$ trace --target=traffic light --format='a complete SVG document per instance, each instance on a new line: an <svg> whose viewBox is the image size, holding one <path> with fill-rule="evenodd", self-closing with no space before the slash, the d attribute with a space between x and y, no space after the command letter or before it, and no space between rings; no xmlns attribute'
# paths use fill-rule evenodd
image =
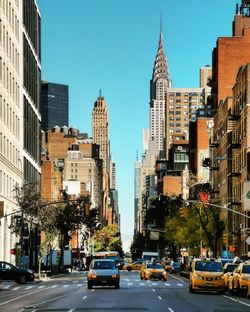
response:
<svg viewBox="0 0 250 312"><path fill-rule="evenodd" d="M224 245L228 245L228 235L229 234L225 233L223 235L223 243Z"/></svg>
<svg viewBox="0 0 250 312"><path fill-rule="evenodd" d="M15 255L16 253L16 248L12 248L11 251L11 255Z"/></svg>

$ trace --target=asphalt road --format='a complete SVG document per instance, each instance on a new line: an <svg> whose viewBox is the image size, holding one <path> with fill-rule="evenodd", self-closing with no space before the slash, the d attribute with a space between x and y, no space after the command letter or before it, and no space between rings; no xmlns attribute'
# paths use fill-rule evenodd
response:
<svg viewBox="0 0 250 312"><path fill-rule="evenodd" d="M200 293L190 294L188 288L188 280L175 275L170 275L167 282L161 281L141 281L138 272L121 272L121 288L117 289L106 287L96 287L90 290L87 289L86 276L86 272L74 273L52 279L51 280L38 283L27 283L26 285L4 282L0 285L0 311L7 312L58 312L105 311L126 311L133 312L144 311L185 312L241 312L250 311L250 300L244 297L238 297L228 293L221 295L214 293Z"/></svg>

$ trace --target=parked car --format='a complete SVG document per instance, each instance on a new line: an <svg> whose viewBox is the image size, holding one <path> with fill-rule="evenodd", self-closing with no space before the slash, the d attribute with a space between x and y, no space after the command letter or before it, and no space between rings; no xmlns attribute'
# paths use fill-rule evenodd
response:
<svg viewBox="0 0 250 312"><path fill-rule="evenodd" d="M235 269L232 274L229 278L229 286L228 284L229 291L246 292L247 294L248 289L248 285L250 281L250 263L240 263Z"/></svg>
<svg viewBox="0 0 250 312"><path fill-rule="evenodd" d="M0 279L3 280L13 280L18 283L23 284L27 283L27 281L34 281L35 277L34 273L32 270L21 268L19 268L7 262L1 261L0 262Z"/></svg>
<svg viewBox="0 0 250 312"><path fill-rule="evenodd" d="M102 259L94 259L96 260L92 260L87 277L87 281L88 289L91 289L93 285L94 286L114 286L115 288L119 288L120 286L120 276L118 268L114 260Z"/></svg>
<svg viewBox="0 0 250 312"><path fill-rule="evenodd" d="M229 262L231 263L226 263L223 268L224 272L224 275L225 287L228 288L229 284L230 275L231 276L233 271L237 268L238 264L236 264Z"/></svg>
<svg viewBox="0 0 250 312"><path fill-rule="evenodd" d="M171 267L170 272L173 273L180 273L181 265L181 263L177 261L172 261L171 263Z"/></svg>

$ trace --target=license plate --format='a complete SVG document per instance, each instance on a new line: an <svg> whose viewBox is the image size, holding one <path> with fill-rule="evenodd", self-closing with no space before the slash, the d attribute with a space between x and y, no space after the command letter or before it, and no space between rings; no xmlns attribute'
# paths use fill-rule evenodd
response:
<svg viewBox="0 0 250 312"><path fill-rule="evenodd" d="M108 281L104 280L100 282L103 284L106 284L107 282Z"/></svg>
<svg viewBox="0 0 250 312"><path fill-rule="evenodd" d="M213 287L213 284L209 283L206 283L206 286L209 287Z"/></svg>

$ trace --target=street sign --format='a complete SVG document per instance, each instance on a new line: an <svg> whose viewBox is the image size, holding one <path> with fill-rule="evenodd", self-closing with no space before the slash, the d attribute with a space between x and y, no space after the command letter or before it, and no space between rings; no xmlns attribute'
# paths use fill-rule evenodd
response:
<svg viewBox="0 0 250 312"><path fill-rule="evenodd" d="M249 246L250 244L250 236L246 239L246 242Z"/></svg>

